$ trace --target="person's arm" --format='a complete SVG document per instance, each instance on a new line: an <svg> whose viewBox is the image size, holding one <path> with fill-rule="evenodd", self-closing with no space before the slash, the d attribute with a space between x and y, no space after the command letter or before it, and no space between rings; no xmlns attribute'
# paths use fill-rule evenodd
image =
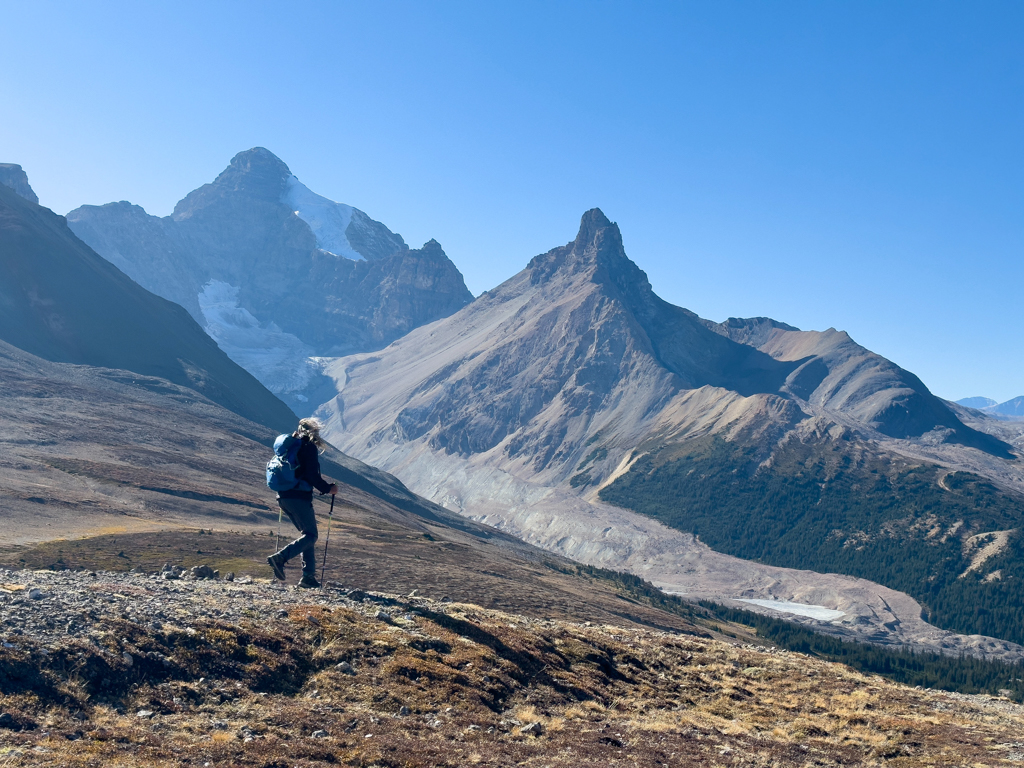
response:
<svg viewBox="0 0 1024 768"><path fill-rule="evenodd" d="M300 457L299 479L303 480L323 494L332 493L337 493L337 486L329 483L321 476L317 448L313 443L307 442L301 448Z"/></svg>

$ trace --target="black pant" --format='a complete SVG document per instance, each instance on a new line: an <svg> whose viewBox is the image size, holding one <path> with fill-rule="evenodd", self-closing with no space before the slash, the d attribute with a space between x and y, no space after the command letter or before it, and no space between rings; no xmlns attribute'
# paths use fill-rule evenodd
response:
<svg viewBox="0 0 1024 768"><path fill-rule="evenodd" d="M278 498L278 504L302 535L275 554L286 562L301 553L303 566L302 571L305 576L316 577L316 566L314 546L318 538L318 534L312 499Z"/></svg>

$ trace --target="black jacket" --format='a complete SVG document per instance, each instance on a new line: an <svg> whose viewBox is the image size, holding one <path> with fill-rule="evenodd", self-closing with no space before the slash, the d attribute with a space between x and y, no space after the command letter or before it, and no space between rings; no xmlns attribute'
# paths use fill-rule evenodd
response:
<svg viewBox="0 0 1024 768"><path fill-rule="evenodd" d="M309 487L314 488L324 495L330 491L331 485L320 475L319 454L316 445L304 437L297 456L299 467L297 474L298 479L303 482ZM302 490L298 488L278 493L278 498L312 499L312 490Z"/></svg>

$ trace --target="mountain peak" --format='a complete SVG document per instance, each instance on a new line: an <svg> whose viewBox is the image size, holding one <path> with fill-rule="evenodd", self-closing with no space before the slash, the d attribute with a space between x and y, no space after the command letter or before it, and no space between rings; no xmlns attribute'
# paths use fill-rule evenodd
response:
<svg viewBox="0 0 1024 768"><path fill-rule="evenodd" d="M229 163L229 167L247 173L271 171L287 176L292 174L286 164L270 151L262 147L255 147L236 154Z"/></svg>
<svg viewBox="0 0 1024 768"><path fill-rule="evenodd" d="M526 268L532 272L531 280L534 284L549 280L556 274L578 274L589 273L593 275L593 279L604 280L610 276L618 280L624 270L629 273L629 279L638 278L647 285L646 275L626 256L618 226L609 220L599 208L593 208L583 214L577 236L572 242L534 258Z"/></svg>
<svg viewBox="0 0 1024 768"><path fill-rule="evenodd" d="M172 215L175 220L180 220L191 216L214 200L224 196L240 193L249 199L278 204L288 189L288 180L293 176L288 166L270 151L262 147L255 147L237 154L232 158L227 168L219 174L213 182L202 186L190 193L177 204Z"/></svg>
<svg viewBox="0 0 1024 768"><path fill-rule="evenodd" d="M268 185L279 186L292 175L290 170L286 164L270 151L262 147L255 147L237 154L232 158L227 169L218 176L214 184L232 180L243 179L250 180L261 186Z"/></svg>
<svg viewBox="0 0 1024 768"><path fill-rule="evenodd" d="M38 204L39 200L29 184L27 175L20 165L14 164L0 163L0 184L9 187L22 197L33 203Z"/></svg>
<svg viewBox="0 0 1024 768"><path fill-rule="evenodd" d="M599 232L609 227L615 227L617 232L618 229L605 215L599 208L592 208L584 213L581 219L580 228L575 241L576 246L585 245L593 241Z"/></svg>

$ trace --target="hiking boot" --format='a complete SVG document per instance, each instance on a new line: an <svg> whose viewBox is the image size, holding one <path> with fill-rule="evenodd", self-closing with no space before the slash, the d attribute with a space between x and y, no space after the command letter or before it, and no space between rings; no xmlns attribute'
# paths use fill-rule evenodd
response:
<svg viewBox="0 0 1024 768"><path fill-rule="evenodd" d="M298 584L299 588L315 589L321 587L321 583L314 576L308 575L304 575Z"/></svg>
<svg viewBox="0 0 1024 768"><path fill-rule="evenodd" d="M268 565L272 568L275 578L282 581L286 580L286 575L284 569L285 562L279 555L275 554L268 557L267 560Z"/></svg>

